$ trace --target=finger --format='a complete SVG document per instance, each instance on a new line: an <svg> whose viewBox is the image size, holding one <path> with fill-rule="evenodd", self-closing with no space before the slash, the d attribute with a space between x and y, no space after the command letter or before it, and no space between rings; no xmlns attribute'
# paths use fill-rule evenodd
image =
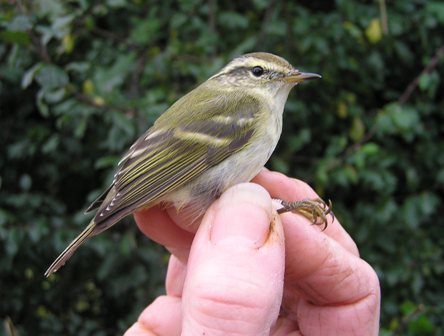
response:
<svg viewBox="0 0 444 336"><path fill-rule="evenodd" d="M169 262L167 273L166 282L166 291L167 295L172 296L181 297L182 295L187 269L186 263L183 262L179 259L173 255L171 255Z"/></svg>
<svg viewBox="0 0 444 336"><path fill-rule="evenodd" d="M313 303L322 305L354 302L358 299L368 294L364 285L365 279L374 272L364 261L347 251L334 240L324 235L313 226L303 225L303 219L289 214L281 215L286 237L286 289L290 286L294 286L296 290ZM291 235L287 235L287 226L291 231Z"/></svg>
<svg viewBox="0 0 444 336"><path fill-rule="evenodd" d="M280 317L276 322L272 328L271 335L272 336L302 336L299 332L299 328L296 322L292 320L282 317Z"/></svg>
<svg viewBox="0 0 444 336"><path fill-rule="evenodd" d="M186 205L179 209L172 207L167 208L166 210L171 219L174 221L177 226L188 232L195 234L199 226L203 216L200 212L202 210L203 204L200 204L197 206L193 203Z"/></svg>
<svg viewBox="0 0 444 336"><path fill-rule="evenodd" d="M136 322L125 332L124 336L157 336L157 335L149 330L146 329L141 323L137 322Z"/></svg>
<svg viewBox="0 0 444 336"><path fill-rule="evenodd" d="M378 330L380 296L378 276L369 265L359 258L356 246L337 221L328 227L325 233L320 231L317 227L303 224L307 221L300 216L288 213L281 216L284 227L286 242L286 275L284 301L285 306L299 322L301 334L310 335L323 335L336 334L339 329L342 335L357 334L374 335ZM295 197L297 199L317 197L314 191L307 185L300 181L289 179L281 174L263 171L256 177L255 182L265 186L274 197L283 198ZM296 300L301 296L306 300ZM336 328L328 327L332 325Z"/></svg>
<svg viewBox="0 0 444 336"><path fill-rule="evenodd" d="M325 256L324 261L320 263L313 273L292 284L286 284L286 288L290 287L295 290L306 300L300 300L298 305L290 308L293 313L293 317L299 321L300 332L304 335L335 335L339 334L344 335L378 335L379 325L380 297L380 288L377 276L373 269L364 261L344 250L338 243L331 239L327 239L323 251L317 253Z"/></svg>
<svg viewBox="0 0 444 336"><path fill-rule="evenodd" d="M186 272L186 264L182 263L177 257L171 255L169 262L166 281L166 288L167 296L162 296L157 299L148 307L143 311L138 320L125 334L127 336L141 336L148 335L152 336L171 335L179 335L181 330L181 298Z"/></svg>
<svg viewBox="0 0 444 336"><path fill-rule="evenodd" d="M224 334L255 335L269 335L271 326L278 316L282 296L284 267L284 247L282 227L279 218L273 210L271 200L267 192L257 184L245 183L231 188L224 193L221 198L210 207L204 218L193 243L188 266L188 272L183 294L183 335Z"/></svg>
<svg viewBox="0 0 444 336"><path fill-rule="evenodd" d="M348 335L347 331L361 331L354 334L370 335L369 330L376 330L379 319L379 306L380 302L379 283L376 273L366 262L346 250L335 240L323 234L313 226L303 225L303 218L284 213L281 217L284 225L286 237L286 274L283 304L287 313L293 318L298 320L301 333L307 335L329 335L333 330L324 330L322 326L335 325L335 330L342 330L342 335ZM291 238L287 232L287 227L292 229ZM320 327L319 320L323 321Z"/></svg>
<svg viewBox="0 0 444 336"><path fill-rule="evenodd" d="M181 307L181 301L179 298L167 296L162 296L157 298L154 302L143 311L139 317L137 322L123 335L128 336L170 336L181 335L181 322L182 318Z"/></svg>
<svg viewBox="0 0 444 336"><path fill-rule="evenodd" d="M166 247L169 251L180 259L185 262L188 257L188 255L194 235L178 227L171 219L166 212L159 206L154 206L154 207L142 210L134 213L135 220L140 230L152 240Z"/></svg>
<svg viewBox="0 0 444 336"><path fill-rule="evenodd" d="M314 199L319 197L309 185L302 181L295 179L289 178L280 173L274 172L267 170L262 170L253 180L252 182L262 185L270 194L274 198L288 201L292 201L306 199ZM355 243L349 235L340 224L337 218L333 221L331 217L327 215L328 225L323 233L334 239L346 249L355 255L359 255L359 252Z"/></svg>

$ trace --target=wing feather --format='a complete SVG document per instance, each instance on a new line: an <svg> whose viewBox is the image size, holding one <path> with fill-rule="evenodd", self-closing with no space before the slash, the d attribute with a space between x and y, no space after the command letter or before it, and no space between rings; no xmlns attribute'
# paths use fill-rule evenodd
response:
<svg viewBox="0 0 444 336"><path fill-rule="evenodd" d="M206 109L212 106L212 110L207 112L211 117L205 121L187 119L184 123L173 128L164 128L161 121L155 125L137 140L121 161L107 197L101 197L102 202L94 219L97 224L103 223L107 227L113 224L118 220L143 205L155 202L168 193L176 190L199 176L212 167L220 163L229 156L247 145L249 139L254 136L254 118L259 109L258 102L252 97L248 97L248 101L225 104L216 111L213 104L201 104L191 107L190 115L201 115L207 113ZM196 113L196 109L204 109L200 113ZM234 109L228 114L226 108ZM179 104L178 108L185 108Z"/></svg>

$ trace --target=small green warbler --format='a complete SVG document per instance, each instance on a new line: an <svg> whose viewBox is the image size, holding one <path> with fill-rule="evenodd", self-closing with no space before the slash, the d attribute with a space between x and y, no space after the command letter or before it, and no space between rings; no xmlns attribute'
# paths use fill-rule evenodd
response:
<svg viewBox="0 0 444 336"><path fill-rule="evenodd" d="M46 276L58 270L85 240L104 231L126 216L139 209L153 206L160 203L171 204L192 221L200 217L215 199L230 186L251 180L265 164L274 150L281 135L283 110L290 90L301 81L321 77L317 74L300 72L284 59L269 53L258 52L244 55L234 59L219 72L180 99L159 117L151 128L146 131L129 149L118 164L114 180L109 187L86 211L97 210L94 218L81 234L75 238L46 271ZM330 208L321 199L292 202L282 202L283 208L277 212L298 211L316 223L319 217L326 226L326 215L331 213Z"/></svg>

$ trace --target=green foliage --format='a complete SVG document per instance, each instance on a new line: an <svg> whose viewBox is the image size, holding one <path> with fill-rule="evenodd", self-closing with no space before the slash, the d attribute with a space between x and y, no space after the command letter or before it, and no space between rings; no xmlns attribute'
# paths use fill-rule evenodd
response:
<svg viewBox="0 0 444 336"><path fill-rule="evenodd" d="M322 73L323 80L300 86L291 95L286 109L284 135L269 166L310 182L322 196L333 200L336 214L360 247L361 255L378 271L383 293L381 335L444 335L443 315L444 231L440 215L443 211L444 163L443 37L444 7L441 1L358 2L349 0L323 1L255 1L243 2L190 0L177 1L111 0L100 2L81 0L36 0L0 3L0 90L1 126L0 187L1 317L13 323L21 335L38 334L114 335L122 332L136 319L138 312L162 291L167 256L164 250L143 238L134 225L121 224L85 245L59 274L45 280L42 274L52 260L89 220L81 212L110 181L114 167L123 151L174 101L217 70L234 55L257 50L265 50L281 55L304 70Z"/></svg>

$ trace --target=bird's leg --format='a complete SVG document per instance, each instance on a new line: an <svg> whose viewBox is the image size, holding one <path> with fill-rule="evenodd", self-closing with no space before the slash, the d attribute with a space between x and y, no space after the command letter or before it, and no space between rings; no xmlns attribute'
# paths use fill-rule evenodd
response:
<svg viewBox="0 0 444 336"><path fill-rule="evenodd" d="M281 214L287 212L299 213L311 221L315 225L324 225L323 231L328 226L327 216L330 215L333 223L334 219L334 215L332 211L332 204L329 199L328 204L320 198L316 199L306 199L298 201L290 202L283 200L277 200L283 207L277 210L278 214Z"/></svg>

